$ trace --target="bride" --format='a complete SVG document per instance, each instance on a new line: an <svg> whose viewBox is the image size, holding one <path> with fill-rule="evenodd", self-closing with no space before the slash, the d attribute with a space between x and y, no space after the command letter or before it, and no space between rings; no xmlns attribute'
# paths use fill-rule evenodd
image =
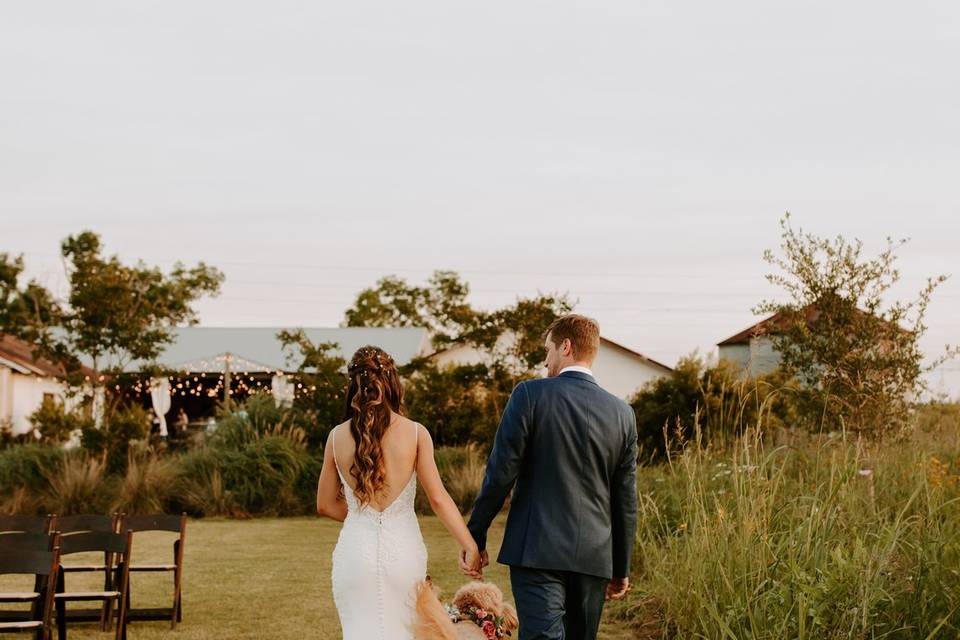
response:
<svg viewBox="0 0 960 640"><path fill-rule="evenodd" d="M317 495L317 513L344 522L333 556L332 587L344 640L410 640L414 587L426 577L427 554L414 509L417 478L421 483L435 513L461 547L461 570L477 576L481 566L480 553L456 506L443 485L434 459L432 439L425 427L401 415L403 392L394 360L379 347L367 346L357 350L348 366L347 421L334 428L327 439Z"/></svg>

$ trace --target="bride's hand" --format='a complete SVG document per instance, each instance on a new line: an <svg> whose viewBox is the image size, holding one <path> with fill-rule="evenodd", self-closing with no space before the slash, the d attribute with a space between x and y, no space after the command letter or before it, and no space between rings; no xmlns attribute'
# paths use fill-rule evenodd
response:
<svg viewBox="0 0 960 640"><path fill-rule="evenodd" d="M461 549L459 562L461 571L468 576L478 580L482 579L482 570L483 566L482 562L481 555L476 545L474 545L469 548Z"/></svg>

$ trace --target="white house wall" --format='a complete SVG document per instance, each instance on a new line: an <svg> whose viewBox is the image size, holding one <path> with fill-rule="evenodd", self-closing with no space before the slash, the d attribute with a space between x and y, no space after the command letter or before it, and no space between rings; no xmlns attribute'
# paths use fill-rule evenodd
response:
<svg viewBox="0 0 960 640"><path fill-rule="evenodd" d="M647 382L664 377L668 374L661 368L655 366L623 350L602 342L592 370L599 385L612 394L624 399L628 399Z"/></svg>
<svg viewBox="0 0 960 640"><path fill-rule="evenodd" d="M648 382L668 375L666 371L624 350L602 342L593 369L597 382L605 389L617 396L626 399L630 397L642 386ZM484 363L488 363L490 358L485 352L466 346L457 346L433 356L438 367Z"/></svg>
<svg viewBox="0 0 960 640"><path fill-rule="evenodd" d="M432 359L438 367L443 368L449 366L471 365L478 364L489 364L491 359L487 353L472 347L460 345L440 352L434 355Z"/></svg>
<svg viewBox="0 0 960 640"><path fill-rule="evenodd" d="M13 393L13 385L12 381L13 373L11 369L0 365L0 426L12 423Z"/></svg>
<svg viewBox="0 0 960 640"><path fill-rule="evenodd" d="M53 395L61 400L65 390L62 384L55 379L31 375L23 375L14 373L10 376L12 392L12 409L9 414L12 428L14 434L22 434L31 431L33 427L28 417L41 406L45 392Z"/></svg>

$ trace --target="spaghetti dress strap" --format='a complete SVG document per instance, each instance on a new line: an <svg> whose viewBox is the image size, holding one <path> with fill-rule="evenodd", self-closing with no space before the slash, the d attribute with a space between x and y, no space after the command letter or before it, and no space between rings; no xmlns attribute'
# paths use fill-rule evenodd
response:
<svg viewBox="0 0 960 640"><path fill-rule="evenodd" d="M331 432L330 436L333 442L333 455L335 467L339 475L341 475L337 458L336 445L336 434L339 428L340 427L335 427Z"/></svg>
<svg viewBox="0 0 960 640"><path fill-rule="evenodd" d="M414 471L416 471L416 465L418 460L419 454L419 435L420 427L419 423L414 422L413 424L415 431L415 462Z"/></svg>

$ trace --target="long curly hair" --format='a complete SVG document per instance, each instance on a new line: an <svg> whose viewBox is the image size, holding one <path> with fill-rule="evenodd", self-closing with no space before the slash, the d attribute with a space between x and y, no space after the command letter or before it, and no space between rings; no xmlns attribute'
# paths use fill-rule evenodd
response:
<svg viewBox="0 0 960 640"><path fill-rule="evenodd" d="M350 472L356 483L354 494L361 505L369 504L383 489L386 481L382 445L382 438L392 419L392 413L403 414L403 390L395 363L392 357L381 348L374 346L364 346L356 351L348 366L349 385L346 400L345 420L349 420L350 431L356 444L356 450Z"/></svg>

